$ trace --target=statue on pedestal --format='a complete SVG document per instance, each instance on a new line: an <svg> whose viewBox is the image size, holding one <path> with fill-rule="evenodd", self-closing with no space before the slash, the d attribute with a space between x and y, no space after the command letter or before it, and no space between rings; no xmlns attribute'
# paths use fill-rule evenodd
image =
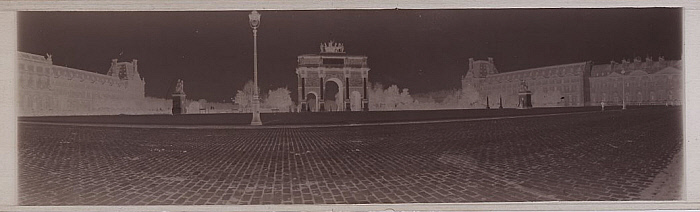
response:
<svg viewBox="0 0 700 212"><path fill-rule="evenodd" d="M172 114L176 115L177 114L183 114L187 113L186 110L185 103L186 99L186 95L184 91L184 81L180 79L179 78L175 87L175 90L172 95L173 99L171 100L173 101Z"/></svg>
<svg viewBox="0 0 700 212"><path fill-rule="evenodd" d="M529 90L528 86L524 80L521 80L521 85L520 89L518 93L519 97L518 106L519 109L527 109L532 108L532 100L531 96L532 94Z"/></svg>
<svg viewBox="0 0 700 212"><path fill-rule="evenodd" d="M520 90L518 91L522 92L529 91L529 88L526 83L525 80L521 80L520 86Z"/></svg>
<svg viewBox="0 0 700 212"><path fill-rule="evenodd" d="M175 92L173 93L180 94L184 94L184 81L180 79L178 79L175 89Z"/></svg>

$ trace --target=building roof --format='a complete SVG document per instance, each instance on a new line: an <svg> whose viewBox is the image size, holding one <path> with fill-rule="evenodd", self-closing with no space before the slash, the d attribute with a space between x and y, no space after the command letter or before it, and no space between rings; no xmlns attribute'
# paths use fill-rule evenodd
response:
<svg viewBox="0 0 700 212"><path fill-rule="evenodd" d="M582 66L589 62L579 62L577 63L573 63L565 64L555 65L540 67L526 69L513 71L498 73L501 74L510 74L523 73L525 72L538 70L547 69L564 68L574 66Z"/></svg>
<svg viewBox="0 0 700 212"><path fill-rule="evenodd" d="M621 64L613 61L609 64L604 64L594 65L591 72L591 77L600 77L609 75L613 73L622 74L622 70L625 70L624 75L628 75L633 73L634 71L639 70L643 71L649 74L655 73L667 67L674 67L680 70L682 65L681 60L664 60L662 59L655 61L648 59L645 61L637 60L633 62L624 61L624 59Z"/></svg>
<svg viewBox="0 0 700 212"><path fill-rule="evenodd" d="M35 62L48 64L52 64L52 62L51 55L49 54L46 55L46 57L39 55L18 51L18 58L24 60Z"/></svg>

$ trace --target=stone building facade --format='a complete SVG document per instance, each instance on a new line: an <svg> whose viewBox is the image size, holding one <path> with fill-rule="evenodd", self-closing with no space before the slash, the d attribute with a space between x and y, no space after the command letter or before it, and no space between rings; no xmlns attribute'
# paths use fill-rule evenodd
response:
<svg viewBox="0 0 700 212"><path fill-rule="evenodd" d="M488 104L491 108L499 107L502 102L504 108L513 108L518 107L518 93L521 83L525 82L532 93L532 103L534 107L581 106L599 105L603 102L608 105L621 105L623 92L625 96L626 105L636 105L681 104L682 92L682 72L681 61L668 61L661 57L656 61L648 56L644 62L639 57L632 61L624 60L620 63L614 62L596 65L589 61L584 62L543 67L501 73L497 70L492 58L485 60L477 60L469 59L469 68L462 80L462 88L476 91L481 99L489 98ZM624 92L622 86L623 81L626 86Z"/></svg>
<svg viewBox="0 0 700 212"><path fill-rule="evenodd" d="M469 60L469 69L462 80L462 87L473 89L480 95L480 99L489 99L489 106L492 108L502 106L506 108L513 108L518 107L518 93L522 83L524 82L532 93L532 106L537 107L570 106L584 106L589 100L588 79L592 64L591 62L584 62L543 67L501 73L497 70L492 57L488 61L480 60L475 61L471 57Z"/></svg>
<svg viewBox="0 0 700 212"><path fill-rule="evenodd" d="M619 63L612 61L608 64L595 65L592 70L590 79L592 103L599 105L602 101L609 105L621 105L623 93L625 97L625 104L630 105L680 105L682 100L682 66L679 60L668 61L661 57L654 61L651 57L647 57L643 62L639 56L632 61L623 60Z"/></svg>
<svg viewBox="0 0 700 212"><path fill-rule="evenodd" d="M133 60L129 62L119 62L115 59L111 61L111 66L106 75L88 71L54 65L52 60L51 55L43 56L22 52L18 52L17 64L18 72L18 104L20 116L55 115L87 115L133 113L144 109L144 104L148 104L144 94L145 80L139 76L137 60Z"/></svg>
<svg viewBox="0 0 700 212"><path fill-rule="evenodd" d="M298 66L296 70L298 81L298 97L300 104L300 111L365 111L369 110L367 94L368 90L368 75L369 69L366 56L358 56L348 55L345 53L343 44L331 41L320 45L320 54L311 54L298 56Z"/></svg>

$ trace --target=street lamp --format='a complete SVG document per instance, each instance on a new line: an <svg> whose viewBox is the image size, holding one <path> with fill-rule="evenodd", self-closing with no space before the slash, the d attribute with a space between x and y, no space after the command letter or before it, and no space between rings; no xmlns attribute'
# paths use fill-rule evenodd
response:
<svg viewBox="0 0 700 212"><path fill-rule="evenodd" d="M257 29L260 23L260 14L256 11L252 11L249 15L249 23L253 30L254 42L254 82L253 105L253 115L251 125L262 125L260 115L260 111L259 106L260 108L259 95L258 87L257 66Z"/></svg>
<svg viewBox="0 0 700 212"><path fill-rule="evenodd" d="M626 88L624 74L625 74L625 70L623 70L621 71L622 77L622 110L624 110L626 109L625 96L626 98L625 91L625 86Z"/></svg>

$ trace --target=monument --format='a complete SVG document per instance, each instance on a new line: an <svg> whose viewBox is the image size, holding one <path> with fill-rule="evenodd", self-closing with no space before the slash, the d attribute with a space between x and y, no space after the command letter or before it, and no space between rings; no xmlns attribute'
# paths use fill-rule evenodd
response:
<svg viewBox="0 0 700 212"><path fill-rule="evenodd" d="M186 95L184 91L184 81L180 79L178 79L175 89L175 90L172 94L172 102L173 100L172 113L173 115L182 114L186 114L186 107L185 103Z"/></svg>
<svg viewBox="0 0 700 212"><path fill-rule="evenodd" d="M307 54L298 56L298 66L296 70L298 81L298 89L300 104L300 111L318 112L325 111L369 111L368 85L368 76L369 68L367 62L367 56L351 55L346 54L345 49L343 44L332 41L320 45L320 54Z"/></svg>
<svg viewBox="0 0 700 212"><path fill-rule="evenodd" d="M521 86L519 92L518 91L519 99L518 108L521 109L528 109L532 108L532 104L531 99L532 94L529 90L527 85L525 81L521 79Z"/></svg>

